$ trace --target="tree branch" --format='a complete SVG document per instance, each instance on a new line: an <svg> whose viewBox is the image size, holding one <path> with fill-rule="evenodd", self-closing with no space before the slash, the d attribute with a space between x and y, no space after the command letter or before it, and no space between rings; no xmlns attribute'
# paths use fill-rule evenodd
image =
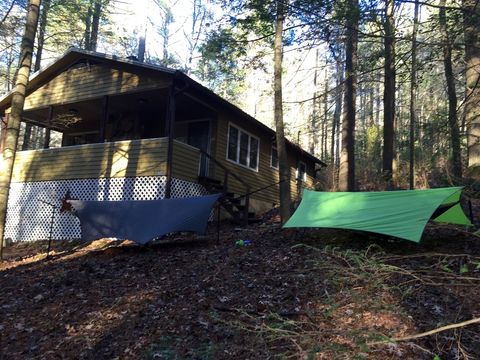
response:
<svg viewBox="0 0 480 360"><path fill-rule="evenodd" d="M372 342L366 344L370 346L373 345L378 345L387 343L392 342L406 341L416 339L435 334L441 332L465 326L476 323L480 323L480 318L475 318L470 320L459 323L447 325L442 327L425 332L413 335L403 337L387 339L387 340Z"/></svg>

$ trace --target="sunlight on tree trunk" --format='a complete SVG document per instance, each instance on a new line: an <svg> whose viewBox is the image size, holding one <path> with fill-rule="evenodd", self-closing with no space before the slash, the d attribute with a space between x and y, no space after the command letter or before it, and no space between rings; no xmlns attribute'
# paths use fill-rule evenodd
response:
<svg viewBox="0 0 480 360"><path fill-rule="evenodd" d="M0 238L2 246L0 246L0 260L3 256L3 250L4 232L10 183L17 146L20 124L24 105L26 90L28 83L32 60L33 47L38 20L41 0L30 0L24 34L21 46L21 54L15 86L11 106L11 111L9 118L5 135L4 144L0 166Z"/></svg>
<svg viewBox="0 0 480 360"><path fill-rule="evenodd" d="M464 11L465 56L466 69L465 86L465 120L468 131L468 166L470 171L478 178L480 177L480 8L477 0L463 0L462 4Z"/></svg>

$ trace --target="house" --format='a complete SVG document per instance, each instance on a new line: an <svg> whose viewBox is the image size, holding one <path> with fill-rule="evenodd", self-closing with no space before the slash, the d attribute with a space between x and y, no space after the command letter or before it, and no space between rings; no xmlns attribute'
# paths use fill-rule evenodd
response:
<svg viewBox="0 0 480 360"><path fill-rule="evenodd" d="M219 190L229 194L229 200L224 201L224 208L238 220L245 220L254 213L266 210L279 201L279 174L274 131L181 72L132 60L76 49L71 49L54 63L32 76L28 89L22 120L43 136L41 148L17 152L13 173L8 208L5 236L17 240L46 239L49 234L50 220L53 216L53 239L78 238L81 234L75 217L59 213L55 206L68 190L74 197L84 200L136 200L199 195ZM291 172L292 198L297 199L304 187L312 187L317 169L326 164L289 141L287 148ZM10 94L0 100L0 113L3 125L8 121L11 98ZM249 194L241 199L232 199L245 194Z"/></svg>

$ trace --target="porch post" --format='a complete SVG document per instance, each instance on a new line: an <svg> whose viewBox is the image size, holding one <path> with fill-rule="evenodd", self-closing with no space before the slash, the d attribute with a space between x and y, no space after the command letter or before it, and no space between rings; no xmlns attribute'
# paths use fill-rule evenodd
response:
<svg viewBox="0 0 480 360"><path fill-rule="evenodd" d="M4 150L6 137L7 127L9 119L9 113L7 113L2 117L0 117L0 128L1 126L0 135L0 162L4 161L2 155ZM3 235L1 238L0 236L0 261L3 261L4 241Z"/></svg>
<svg viewBox="0 0 480 360"><path fill-rule="evenodd" d="M45 131L45 135L43 148L46 149L50 148L49 147L51 134L50 133L50 128L46 128ZM48 120L48 124L50 127L52 122L53 116L53 106L49 106Z"/></svg>
<svg viewBox="0 0 480 360"><path fill-rule="evenodd" d="M103 97L102 108L102 117L100 125L99 134L99 142L101 143L105 142L106 126L108 119L109 101L109 97L110 96L106 95Z"/></svg>
<svg viewBox="0 0 480 360"><path fill-rule="evenodd" d="M175 103L174 84L174 80L169 87L168 95L166 123L166 134L168 137L167 155L166 172L166 179L165 198L171 198L172 167L173 159L173 142L174 132L175 110L176 105Z"/></svg>
<svg viewBox="0 0 480 360"><path fill-rule="evenodd" d="M1 127L0 134L0 154L4 152L3 151L5 143L6 133L8 123L9 115L8 113L1 117L1 121L0 126Z"/></svg>

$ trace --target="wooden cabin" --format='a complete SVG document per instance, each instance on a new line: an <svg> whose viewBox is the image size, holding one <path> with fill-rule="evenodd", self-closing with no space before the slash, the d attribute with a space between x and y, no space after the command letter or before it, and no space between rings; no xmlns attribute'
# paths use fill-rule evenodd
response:
<svg viewBox="0 0 480 360"><path fill-rule="evenodd" d="M60 214L55 207L67 190L74 197L84 200L134 200L190 196L222 191L230 195L224 206L230 215L245 221L255 212L266 211L279 202L279 190L278 159L275 146L275 132L181 72L132 60L72 48L55 62L33 76L28 87L22 121L29 125L24 133L22 151L17 152L10 193L5 236L17 241L49 238L50 220L53 215L53 237L57 239L78 238L80 234L78 221L70 215ZM289 141L287 146L291 172L292 198L297 200L303 188L314 187L316 171L326 164ZM8 122L11 98L10 94L0 100L0 113L3 125ZM42 140L33 144L28 140L33 130L42 134ZM246 194L250 195L237 199L233 198Z"/></svg>

